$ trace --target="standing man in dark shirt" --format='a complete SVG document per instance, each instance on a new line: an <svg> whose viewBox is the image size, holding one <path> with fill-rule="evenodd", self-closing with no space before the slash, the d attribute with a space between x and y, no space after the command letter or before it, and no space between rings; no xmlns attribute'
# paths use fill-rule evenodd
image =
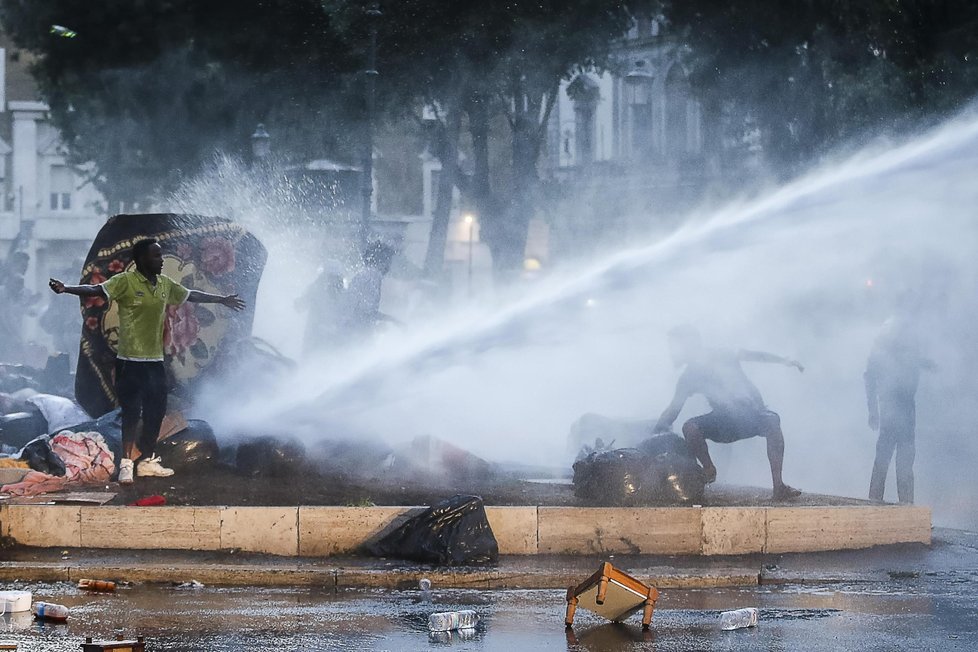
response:
<svg viewBox="0 0 978 652"><path fill-rule="evenodd" d="M934 370L937 366L922 354L920 339L908 314L888 319L873 344L864 376L867 398L870 428L879 432L869 494L871 500L883 501L886 478L891 460L896 452L896 477L899 502L909 504L914 503L914 486L913 465L915 458L915 398L921 370Z"/></svg>
<svg viewBox="0 0 978 652"><path fill-rule="evenodd" d="M681 429L690 449L704 468L707 484L716 480L716 471L708 450L707 439L720 443L729 443L757 436L767 439L767 453L771 469L774 500L782 500L798 496L801 492L783 483L782 475L784 441L779 415L766 407L759 391L743 372L740 362L745 361L776 363L797 368L801 373L804 369L800 362L765 352L709 350L703 346L699 332L691 326L680 326L669 332L669 343L674 363L685 368L678 381L674 397L655 425L655 432L669 431L682 409L687 399L697 394L703 395L711 405L712 412L687 420Z"/></svg>
<svg viewBox="0 0 978 652"><path fill-rule="evenodd" d="M157 240L149 238L136 242L132 248L133 269L117 274L100 285L66 285L58 279L50 279L49 286L56 294L68 293L81 297L102 297L118 304L120 321L115 380L117 398L121 407L123 456L120 462L118 479L121 484L132 484L134 475L141 476L169 477L174 471L162 466L160 458L153 454L166 409L167 391L164 364L163 331L167 306L185 303L218 303L236 311L242 310L245 304L236 294L222 296L189 289L163 274L163 252ZM137 460L135 452L138 445L140 454ZM142 432L136 428L142 420Z"/></svg>

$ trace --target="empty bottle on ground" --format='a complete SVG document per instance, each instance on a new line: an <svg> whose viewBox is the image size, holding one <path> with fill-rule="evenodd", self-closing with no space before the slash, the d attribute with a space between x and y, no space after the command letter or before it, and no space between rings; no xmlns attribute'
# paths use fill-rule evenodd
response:
<svg viewBox="0 0 978 652"><path fill-rule="evenodd" d="M744 608L736 610L723 612L720 615L720 626L722 630L732 630L757 626L759 613L757 608Z"/></svg>
<svg viewBox="0 0 978 652"><path fill-rule="evenodd" d="M460 611L432 613L429 617L429 631L438 632L472 628L476 627L479 621L479 616L474 610L464 610Z"/></svg>
<svg viewBox="0 0 978 652"><path fill-rule="evenodd" d="M32 610L36 618L55 621L63 621L67 620L69 613L69 608L63 605L53 603L37 602L33 605Z"/></svg>

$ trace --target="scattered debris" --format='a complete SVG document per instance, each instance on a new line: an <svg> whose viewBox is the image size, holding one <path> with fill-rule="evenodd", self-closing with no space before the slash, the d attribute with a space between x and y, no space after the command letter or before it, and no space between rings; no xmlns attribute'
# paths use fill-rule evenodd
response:
<svg viewBox="0 0 978 652"><path fill-rule="evenodd" d="M67 621L70 611L66 606L54 603L36 602L33 606L32 610L36 618L44 620L59 621Z"/></svg>
<svg viewBox="0 0 978 652"><path fill-rule="evenodd" d="M429 632L445 632L466 629L472 629L476 627L480 620L478 613L473 610L463 610L459 611L434 613L429 616L428 623Z"/></svg>
<svg viewBox="0 0 978 652"><path fill-rule="evenodd" d="M9 590L5 591L0 591L0 614L5 613L12 613L28 611L31 609L32 594L28 591L18 590Z"/></svg>
<svg viewBox="0 0 978 652"><path fill-rule="evenodd" d="M167 502L165 497L161 495L153 495L141 498L127 504L129 506L147 507L148 506L165 506Z"/></svg>
<svg viewBox="0 0 978 652"><path fill-rule="evenodd" d="M90 591L101 592L114 592L116 589L116 583L112 581L88 579L80 579L77 586L81 589Z"/></svg>
<svg viewBox="0 0 978 652"><path fill-rule="evenodd" d="M750 607L731 611L725 611L720 614L720 628L725 631L753 627L757 627L759 613L757 608Z"/></svg>
<svg viewBox="0 0 978 652"><path fill-rule="evenodd" d="M205 588L204 584L196 580L190 580L190 581L177 584L175 588L180 589L186 589L197 590Z"/></svg>

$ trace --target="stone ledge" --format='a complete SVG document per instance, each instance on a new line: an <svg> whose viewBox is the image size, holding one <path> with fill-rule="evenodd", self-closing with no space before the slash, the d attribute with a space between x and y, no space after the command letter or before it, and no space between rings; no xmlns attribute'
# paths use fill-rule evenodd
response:
<svg viewBox="0 0 978 652"><path fill-rule="evenodd" d="M931 513L928 507L864 505L833 507L578 508L574 507L486 507L487 514L503 555L567 554L601 556L611 554L727 555L844 550L900 543L931 543ZM10 505L0 507L0 533L28 546L74 548L209 550L235 549L285 556L324 557L356 553L365 543L422 509L407 507L155 507ZM488 576L486 581L516 583L519 579Z"/></svg>

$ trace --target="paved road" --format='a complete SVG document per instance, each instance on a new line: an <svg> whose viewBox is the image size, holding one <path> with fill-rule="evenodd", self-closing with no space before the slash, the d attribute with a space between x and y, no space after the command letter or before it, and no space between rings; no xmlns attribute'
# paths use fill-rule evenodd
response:
<svg viewBox="0 0 978 652"><path fill-rule="evenodd" d="M282 650L412 650L445 649L521 652L525 650L618 651L653 650L758 650L773 651L898 650L978 650L978 535L945 531L931 548L912 546L863 551L763 557L765 581L782 582L738 589L662 590L651 633L643 633L636 617L624 625L611 625L581 610L571 637L563 631L564 595L560 590L504 591L434 590L434 604L423 603L417 591L349 590L337 593L323 589L254 587L186 589L160 585L136 585L111 594L85 594L67 583L3 583L0 588L30 588L37 599L64 603L73 609L69 625L36 624L26 613L0 619L0 641L17 641L22 652L78 650L84 635L111 636L117 631L147 636L149 650L227 652ZM429 639L425 621L432 611L472 607L482 615L483 623L473 636ZM725 633L717 628L720 610L756 605L762 612L758 628ZM675 558L676 565L700 562Z"/></svg>
<svg viewBox="0 0 978 652"><path fill-rule="evenodd" d="M0 636L0 640L17 641L22 651L76 650L84 635L111 636L121 628L127 634L141 633L149 639L149 650L230 652L268 650L419 650L445 648L515 652L522 650L891 650L976 650L978 643L978 572L955 571L944 575L897 578L884 583L766 586L747 589L663 591L651 633L643 633L636 618L624 625L610 625L586 612L579 612L572 636L563 631L563 592L550 590L485 592L458 590L435 592L433 605L421 602L416 592L389 591L329 593L313 590L232 588L182 589L156 586L136 587L105 595L84 594L65 583L33 586L36 598L59 601L73 608L69 625L49 625L4 615L3 625L16 631ZM432 610L474 608L484 619L475 635L429 638L425 620ZM719 609L758 605L762 618L758 628L725 633L716 627Z"/></svg>

